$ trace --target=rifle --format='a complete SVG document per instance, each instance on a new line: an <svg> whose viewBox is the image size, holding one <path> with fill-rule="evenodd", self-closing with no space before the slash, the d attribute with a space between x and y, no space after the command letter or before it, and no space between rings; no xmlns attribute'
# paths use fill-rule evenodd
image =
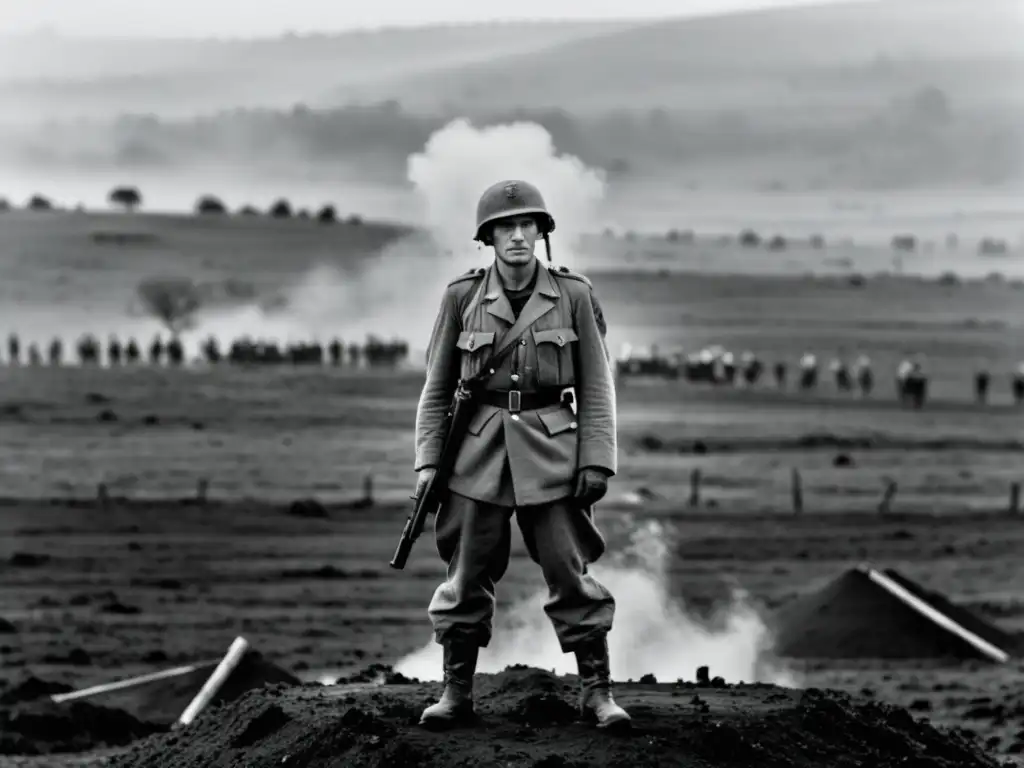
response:
<svg viewBox="0 0 1024 768"><path fill-rule="evenodd" d="M491 373L512 350L516 344L510 343L499 353L492 356L481 368L479 373L468 379L460 379L453 396L442 425L444 435L441 454L433 477L419 497L414 497L414 508L404 527L401 537L390 564L392 568L399 570L404 568L415 542L423 532L427 516L436 513L447 497L449 480L457 457L464 441L468 425L477 408L476 396Z"/></svg>

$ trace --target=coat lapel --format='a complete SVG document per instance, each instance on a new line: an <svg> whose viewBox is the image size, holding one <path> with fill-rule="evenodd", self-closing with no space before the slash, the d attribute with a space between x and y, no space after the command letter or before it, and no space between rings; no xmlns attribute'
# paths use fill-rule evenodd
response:
<svg viewBox="0 0 1024 768"><path fill-rule="evenodd" d="M556 282L547 269L538 262L538 271L536 283L534 290L518 318L502 338L501 342L496 346L493 354L500 354L537 320L551 310L556 304L561 294ZM492 264L491 270L499 291L510 316L512 316L511 308L505 295L495 268Z"/></svg>
<svg viewBox="0 0 1024 768"><path fill-rule="evenodd" d="M485 305L487 313L504 321L510 325L514 324L516 319L494 264L487 269L487 280L482 301Z"/></svg>

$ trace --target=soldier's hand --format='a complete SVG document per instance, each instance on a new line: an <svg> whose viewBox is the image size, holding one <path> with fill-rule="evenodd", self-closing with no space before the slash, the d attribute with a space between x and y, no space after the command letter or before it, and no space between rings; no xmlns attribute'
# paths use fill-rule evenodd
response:
<svg viewBox="0 0 1024 768"><path fill-rule="evenodd" d="M431 467L427 467L420 470L417 475L417 482L413 498L417 500L421 498L427 487L433 479L436 474L436 468Z"/></svg>
<svg viewBox="0 0 1024 768"><path fill-rule="evenodd" d="M606 473L599 469L591 467L587 467L578 471L576 479L574 498L581 507L588 507L598 502L606 495L608 486L608 477Z"/></svg>

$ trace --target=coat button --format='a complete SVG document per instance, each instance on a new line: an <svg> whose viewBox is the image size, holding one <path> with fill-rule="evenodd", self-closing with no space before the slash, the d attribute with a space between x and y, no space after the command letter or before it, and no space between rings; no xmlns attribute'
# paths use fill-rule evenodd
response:
<svg viewBox="0 0 1024 768"><path fill-rule="evenodd" d="M520 419L519 415L517 414L513 414L512 413L511 418L513 421L519 421Z"/></svg>
<svg viewBox="0 0 1024 768"><path fill-rule="evenodd" d="M572 421L570 424L570 428L573 429L577 429L578 425L576 421Z"/></svg>
<svg viewBox="0 0 1024 768"><path fill-rule="evenodd" d="M557 343L561 346L565 344L564 338L562 335L558 335L556 341L557 339Z"/></svg>
<svg viewBox="0 0 1024 768"><path fill-rule="evenodd" d="M518 374L511 374L511 377L510 377L513 382L518 382L520 378Z"/></svg>
<svg viewBox="0 0 1024 768"><path fill-rule="evenodd" d="M520 344L521 346L525 346L527 345L527 341L525 338L520 340Z"/></svg>
<svg viewBox="0 0 1024 768"><path fill-rule="evenodd" d="M471 350L473 349L475 345L475 341L472 339L470 339L467 345L467 348Z"/></svg>

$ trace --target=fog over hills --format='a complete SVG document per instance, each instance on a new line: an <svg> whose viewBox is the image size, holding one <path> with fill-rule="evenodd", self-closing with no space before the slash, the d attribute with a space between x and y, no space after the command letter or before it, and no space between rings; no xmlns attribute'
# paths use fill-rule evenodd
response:
<svg viewBox="0 0 1024 768"><path fill-rule="evenodd" d="M612 188L637 192L659 188L769 190L1013 189L1024 179L1024 20L1014 0L887 0L880 2L769 10L653 23L518 23L387 30L254 41L97 41L42 37L7 40L0 49L0 171L22 186L1 193L22 194L35 179L128 179L166 183L222 185L265 198L272 186L398 188L406 182L406 159L452 118L467 117L479 124L529 118L549 129L557 148L607 172Z"/></svg>

